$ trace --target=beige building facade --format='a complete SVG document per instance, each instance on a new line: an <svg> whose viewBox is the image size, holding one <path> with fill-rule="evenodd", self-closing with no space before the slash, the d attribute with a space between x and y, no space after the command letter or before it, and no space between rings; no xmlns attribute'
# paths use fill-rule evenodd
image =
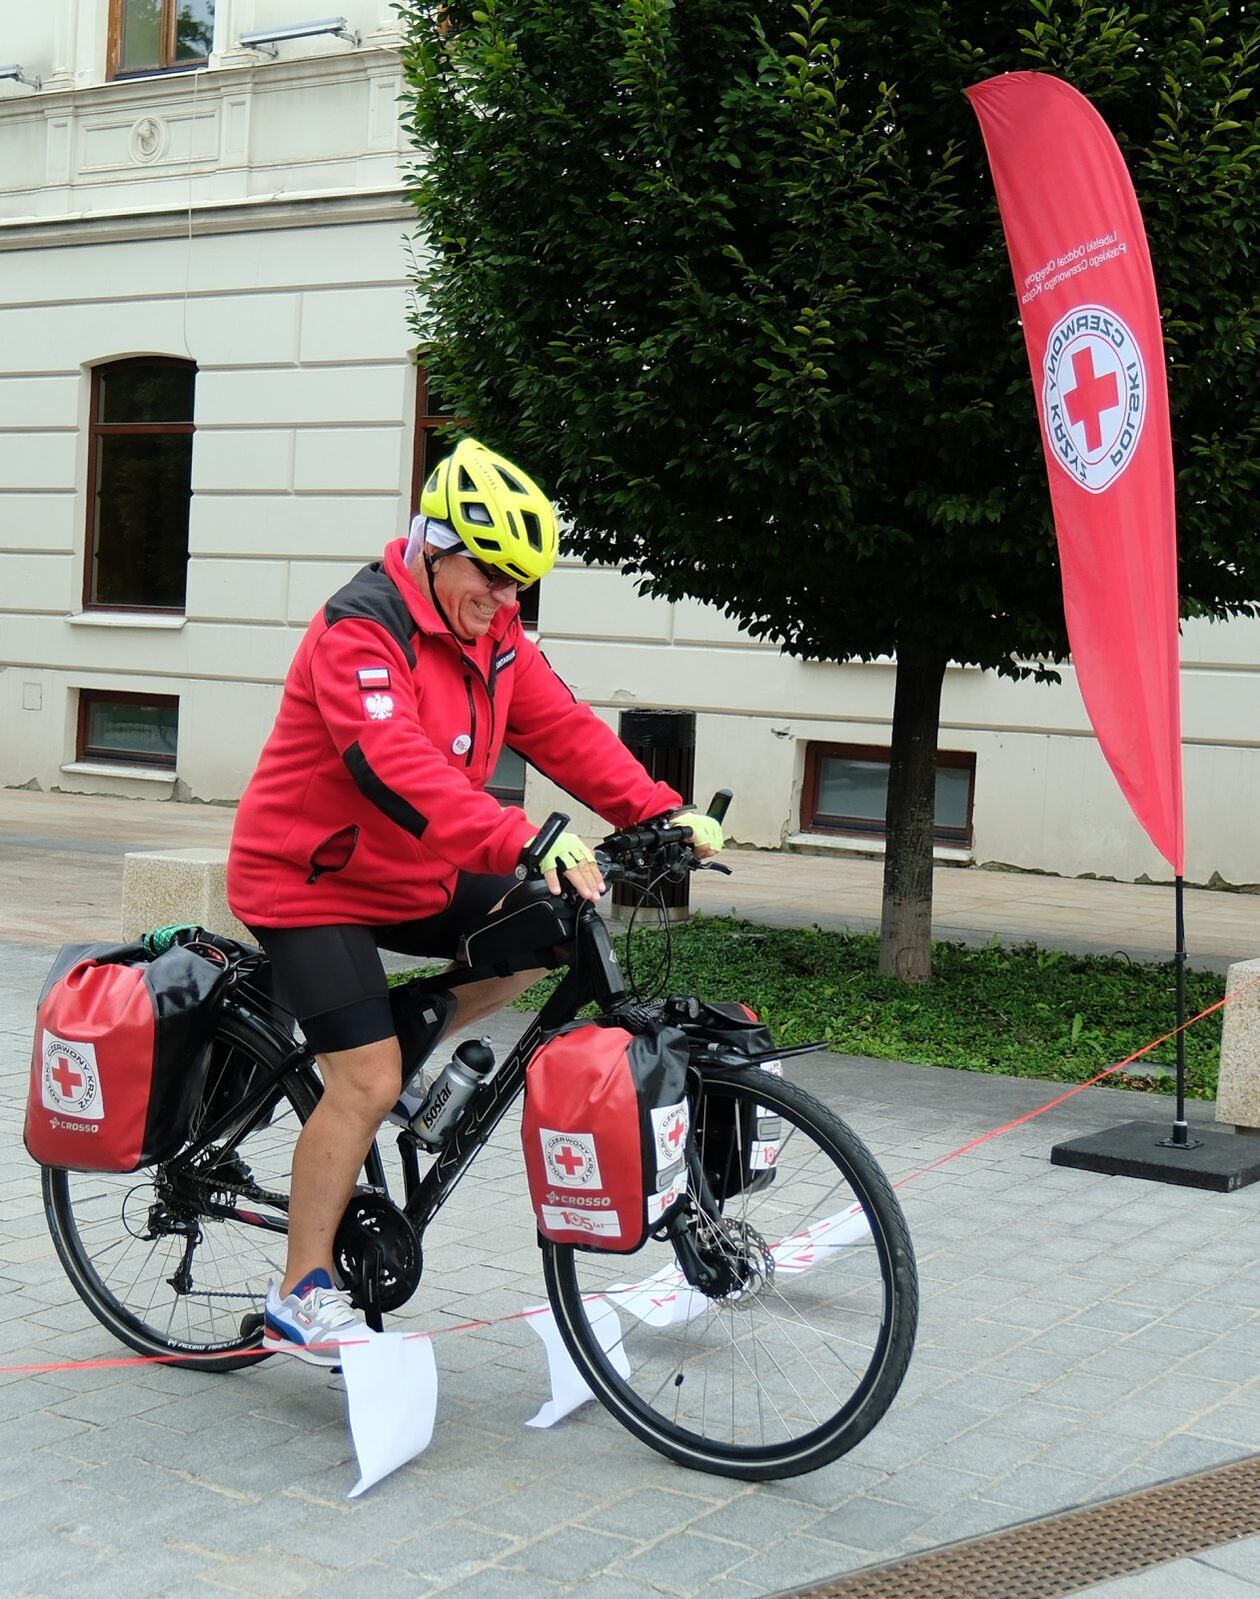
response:
<svg viewBox="0 0 1260 1599"><path fill-rule="evenodd" d="M221 800L236 797L274 715L278 689L302 628L331 589L403 527L412 471L416 374L410 351L405 243L412 219L402 196L397 17L386 0L357 0L345 7L351 40L325 35L277 43L275 56L237 45L242 35L304 22L311 10L275 0L229 0L210 7L213 33L205 66L110 78L110 52L125 0L58 0L7 19L0 51L43 84L0 83L0 711L0 781L77 790ZM114 363L160 358L194 371L186 590L179 605L93 605L89 572L96 507L88 502L98 447L89 427L96 374ZM176 766L85 754L80 703L86 693L118 706L178 699Z"/></svg>
<svg viewBox="0 0 1260 1599"><path fill-rule="evenodd" d="M275 712L280 685L302 629L324 598L408 524L426 401L408 324L411 214L404 197L397 17L388 0L348 0L323 30L299 36L313 11L290 0L52 0L40 7L5 6L0 56L23 70L0 85L0 784L229 803L238 796ZM893 666L790 662L704 606L643 600L620 572L568 563L543 584L538 626L552 664L611 721L635 706L696 710L696 794L733 787L732 834L755 845L878 850L877 799L892 707ZM969 668L947 673L942 716L942 856L955 861L1128 878L1169 875L1126 808L1090 733L1070 670L1059 687L1009 683ZM1188 624L1182 640L1189 879L1259 884L1260 623ZM186 473L186 517L160 529L176 548L138 556L129 504L177 466ZM531 773L526 800L536 816L562 797Z"/></svg>

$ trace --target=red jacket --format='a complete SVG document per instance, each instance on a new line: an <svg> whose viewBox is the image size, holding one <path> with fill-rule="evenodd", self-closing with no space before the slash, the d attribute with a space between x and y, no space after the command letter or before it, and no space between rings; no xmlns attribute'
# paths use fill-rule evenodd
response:
<svg viewBox="0 0 1260 1599"><path fill-rule="evenodd" d="M505 807L483 790L505 742L618 828L682 804L674 789L654 781L589 707L578 702L523 632L516 609L500 608L486 636L466 646L453 638L403 565L401 538L386 548L384 561L362 569L313 619L290 667L277 720L237 812L228 865L228 902L241 921L258 926L300 926L343 922L383 925L434 915L448 904L458 871L509 874L536 827L519 808Z"/></svg>

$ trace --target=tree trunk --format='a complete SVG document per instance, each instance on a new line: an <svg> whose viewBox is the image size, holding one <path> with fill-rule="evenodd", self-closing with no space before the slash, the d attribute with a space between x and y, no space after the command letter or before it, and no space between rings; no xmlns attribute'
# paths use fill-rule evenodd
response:
<svg viewBox="0 0 1260 1599"><path fill-rule="evenodd" d="M927 983L931 977L931 933L935 776L941 693L946 659L904 649L898 650L886 817L886 841L879 970L913 984Z"/></svg>

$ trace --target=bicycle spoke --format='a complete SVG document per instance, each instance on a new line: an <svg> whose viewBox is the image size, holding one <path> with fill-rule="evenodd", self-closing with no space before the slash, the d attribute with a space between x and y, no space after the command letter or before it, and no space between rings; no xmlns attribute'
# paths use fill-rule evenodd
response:
<svg viewBox="0 0 1260 1599"><path fill-rule="evenodd" d="M51 1173L44 1178L54 1241L74 1285L93 1313L115 1334L144 1353L239 1352L246 1362L254 1357L255 1335L240 1333L241 1316L260 1307L262 1280L275 1274L285 1235L224 1213L237 1188L255 1188L273 1214L282 1216L294 1141L315 1101L308 1074L287 1073L270 1106L236 1117L236 1132L183 1161L181 1157L142 1175ZM281 1059L270 1044L259 1045L247 1019L236 1023L224 1016L204 1094L236 1081L246 1085L261 1066L272 1073ZM214 1111L214 1126L224 1129L232 1115L227 1109ZM198 1114L193 1125L210 1125Z"/></svg>

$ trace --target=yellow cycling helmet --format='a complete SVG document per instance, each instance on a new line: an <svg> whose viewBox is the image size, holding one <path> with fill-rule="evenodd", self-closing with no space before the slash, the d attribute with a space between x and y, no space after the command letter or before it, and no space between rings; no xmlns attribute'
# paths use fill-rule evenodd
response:
<svg viewBox="0 0 1260 1599"><path fill-rule="evenodd" d="M550 571L557 557L558 535L554 508L538 487L513 464L475 440L465 438L432 472L421 493L420 512L452 525L471 554L524 584L538 580Z"/></svg>

